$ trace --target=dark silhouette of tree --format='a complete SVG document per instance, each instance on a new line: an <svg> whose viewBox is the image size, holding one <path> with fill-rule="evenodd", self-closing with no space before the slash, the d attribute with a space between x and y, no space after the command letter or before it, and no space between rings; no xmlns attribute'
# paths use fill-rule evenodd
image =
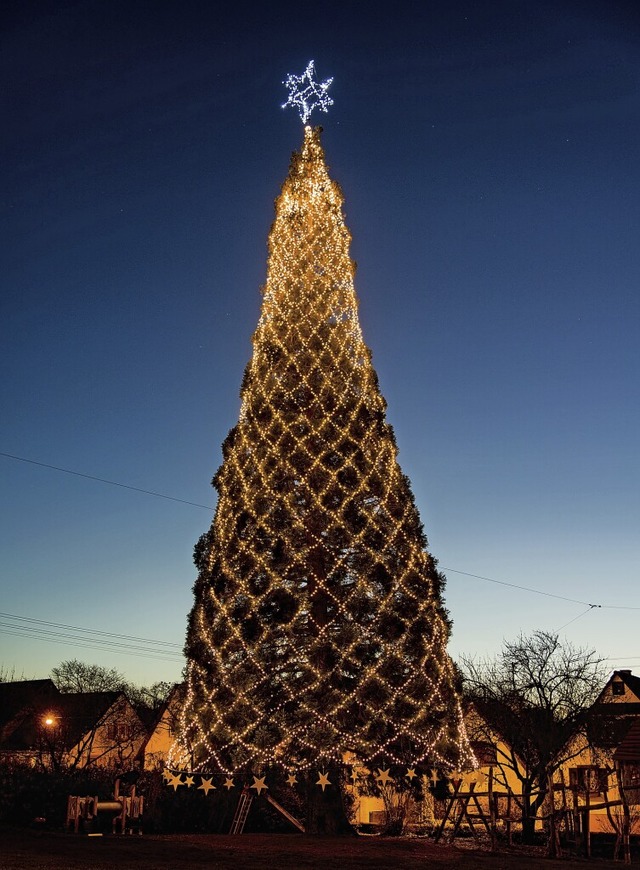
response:
<svg viewBox="0 0 640 870"><path fill-rule="evenodd" d="M511 771L520 781L522 793L520 804L524 839L529 843L533 839L536 819L546 799L553 773L576 753L574 738L582 734L587 737L588 712L602 688L604 677L603 661L594 650L575 647L552 632L537 631L529 636L520 635L514 642L505 642L502 652L494 659L479 660L462 657L460 664L463 675L465 696L476 708L478 716L467 716L471 742L495 744L498 735L504 742L506 750L498 753L498 768L506 785L506 771Z"/></svg>
<svg viewBox="0 0 640 870"><path fill-rule="evenodd" d="M63 661L51 670L51 678L59 690L64 693L124 691L127 684L125 677L114 668L109 668L99 665L82 662L76 659Z"/></svg>

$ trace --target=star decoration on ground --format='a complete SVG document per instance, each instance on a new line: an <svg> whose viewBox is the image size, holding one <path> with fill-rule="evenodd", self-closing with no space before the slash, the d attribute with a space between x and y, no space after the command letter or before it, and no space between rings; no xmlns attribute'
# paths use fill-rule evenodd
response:
<svg viewBox="0 0 640 870"><path fill-rule="evenodd" d="M389 768L382 770L379 768L377 772L376 781L380 783L381 785L386 786L391 779Z"/></svg>
<svg viewBox="0 0 640 870"><path fill-rule="evenodd" d="M290 773L286 781L290 786L294 786L298 782L296 777L294 773Z"/></svg>
<svg viewBox="0 0 640 870"><path fill-rule="evenodd" d="M334 78L328 79L322 83L314 81L315 71L315 62L310 60L303 75L299 76L289 74L283 83L290 92L286 103L281 107L293 106L297 108L303 123L306 124L310 117L313 110L317 108L326 113L328 109L334 102L327 92Z"/></svg>
<svg viewBox="0 0 640 870"><path fill-rule="evenodd" d="M227 778L225 779L224 786L227 790L229 790L234 787L234 782L233 778Z"/></svg>
<svg viewBox="0 0 640 870"><path fill-rule="evenodd" d="M412 779L417 777L417 775L415 771L415 769L408 769L406 774L407 778L411 781Z"/></svg>
<svg viewBox="0 0 640 870"><path fill-rule="evenodd" d="M203 790L206 796L208 795L208 791L216 789L212 782L212 778L206 778L202 777L200 787L199 785L198 790Z"/></svg>
<svg viewBox="0 0 640 870"><path fill-rule="evenodd" d="M185 783L184 784L188 787L194 785L194 780L193 776L188 775L185 779Z"/></svg>
<svg viewBox="0 0 640 870"><path fill-rule="evenodd" d="M323 793L327 785L332 785L328 778L327 772L319 772L319 779L316 783L316 785L321 786Z"/></svg>
<svg viewBox="0 0 640 870"><path fill-rule="evenodd" d="M168 779L168 784L176 791L179 786L183 784L183 782L181 774L175 774L171 773L169 781Z"/></svg>
<svg viewBox="0 0 640 870"><path fill-rule="evenodd" d="M255 788L258 795L260 795L262 790L267 790L268 788L265 782L265 777L260 778L254 777L254 781L250 788Z"/></svg>

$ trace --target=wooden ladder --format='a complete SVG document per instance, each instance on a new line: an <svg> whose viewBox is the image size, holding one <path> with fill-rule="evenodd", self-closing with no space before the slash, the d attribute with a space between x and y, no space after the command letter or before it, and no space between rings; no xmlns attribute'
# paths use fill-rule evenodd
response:
<svg viewBox="0 0 640 870"><path fill-rule="evenodd" d="M293 816L273 798L269 794L265 795L268 802L277 810L293 825L301 832L305 834L305 827L300 821Z"/></svg>
<svg viewBox="0 0 640 870"><path fill-rule="evenodd" d="M254 797L245 789L241 793L229 834L242 834L243 832L247 817Z"/></svg>

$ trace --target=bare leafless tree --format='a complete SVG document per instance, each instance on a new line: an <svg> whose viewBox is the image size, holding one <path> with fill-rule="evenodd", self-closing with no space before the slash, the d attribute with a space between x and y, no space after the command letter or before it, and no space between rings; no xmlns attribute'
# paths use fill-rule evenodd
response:
<svg viewBox="0 0 640 870"><path fill-rule="evenodd" d="M520 781L523 840L533 840L536 819L545 801L553 773L575 753L573 737L586 733L587 712L601 690L605 680L604 661L593 649L578 648L560 639L557 633L537 631L529 636L520 635L514 642L505 642L502 652L495 658L480 660L463 656L460 662L465 694L479 712L475 733L469 734L472 741L496 743L496 734L502 738L504 749L497 754L498 769L506 781L510 772Z"/></svg>
<svg viewBox="0 0 640 870"><path fill-rule="evenodd" d="M75 659L62 662L51 670L51 678L60 691L66 693L117 691L125 691L127 684L123 675L114 668L109 668L94 664L88 664Z"/></svg>

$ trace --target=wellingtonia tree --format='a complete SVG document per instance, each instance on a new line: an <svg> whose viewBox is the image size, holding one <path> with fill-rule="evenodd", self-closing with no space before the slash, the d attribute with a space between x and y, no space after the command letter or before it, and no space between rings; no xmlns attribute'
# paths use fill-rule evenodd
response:
<svg viewBox="0 0 640 870"><path fill-rule="evenodd" d="M451 624L442 601L444 579L430 553L408 480L399 467L393 431L385 418L385 404L359 324L349 248L350 236L343 219L341 191L328 175L318 129L305 125L302 151L293 155L269 237L269 258L262 308L242 386L240 419L223 444L223 462L213 481L219 496L213 524L194 549L198 575L187 637L187 693L181 719L181 735L173 756L199 770L261 774L273 766L305 773L312 792L330 804L329 790L315 784L323 772L335 788L345 754L370 768L392 768L401 774L422 764L446 769L469 765L471 758L462 720L454 670L446 649ZM328 816L315 802L307 821L313 831L338 830Z"/></svg>

